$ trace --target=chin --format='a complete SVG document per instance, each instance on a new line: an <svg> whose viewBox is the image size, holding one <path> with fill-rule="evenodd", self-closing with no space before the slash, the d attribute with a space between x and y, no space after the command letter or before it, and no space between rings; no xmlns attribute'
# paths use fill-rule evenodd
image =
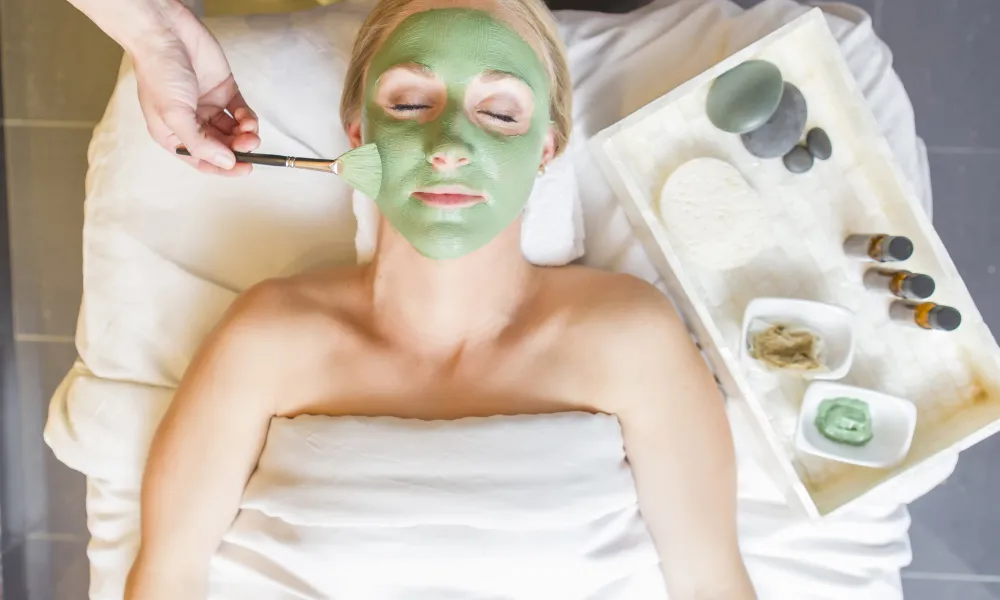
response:
<svg viewBox="0 0 1000 600"><path fill-rule="evenodd" d="M423 236L418 240L408 240L418 253L427 258L441 261L458 259L468 255L489 243L490 239L482 243L473 242L465 236L452 234L444 231L437 231L435 235Z"/></svg>

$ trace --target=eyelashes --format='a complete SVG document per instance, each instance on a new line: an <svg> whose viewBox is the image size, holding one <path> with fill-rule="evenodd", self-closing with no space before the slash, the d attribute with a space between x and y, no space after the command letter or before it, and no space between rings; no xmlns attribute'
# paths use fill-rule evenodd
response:
<svg viewBox="0 0 1000 600"><path fill-rule="evenodd" d="M518 121L512 115L485 110L479 110L477 113L486 117L489 119L502 124L516 124ZM390 106L391 110L398 113L415 113L432 108L429 104L418 104L398 103Z"/></svg>
<svg viewBox="0 0 1000 600"><path fill-rule="evenodd" d="M398 112L417 112L431 108L430 105L422 104L395 104L391 106L391 110Z"/></svg>
<svg viewBox="0 0 1000 600"><path fill-rule="evenodd" d="M487 117L493 120L498 121L505 124L512 124L517 123L517 120L513 117L509 115L500 113L495 113L491 111L479 110L478 113Z"/></svg>

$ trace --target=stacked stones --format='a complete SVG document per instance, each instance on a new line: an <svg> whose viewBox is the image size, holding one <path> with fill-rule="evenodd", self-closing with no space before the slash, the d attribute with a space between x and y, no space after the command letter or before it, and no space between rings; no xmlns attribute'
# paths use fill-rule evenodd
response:
<svg viewBox="0 0 1000 600"><path fill-rule="evenodd" d="M792 173L804 173L813 167L814 159L827 160L832 154L832 143L824 130L815 127L806 134L805 144L800 144L807 120L807 103L801 91L794 85L784 81L780 71L774 64L761 60L751 60L738 65L716 79L708 93L706 111L710 121L721 130L740 135L744 147L755 156L766 159L782 157L784 165Z"/></svg>

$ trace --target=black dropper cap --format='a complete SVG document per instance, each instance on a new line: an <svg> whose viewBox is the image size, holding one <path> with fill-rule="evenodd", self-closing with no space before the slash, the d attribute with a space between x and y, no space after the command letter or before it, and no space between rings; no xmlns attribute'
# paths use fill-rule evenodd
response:
<svg viewBox="0 0 1000 600"><path fill-rule="evenodd" d="M915 274L907 276L904 280L901 287L906 296L915 299L925 299L930 297L934 292L936 288L935 282L930 276L922 274Z"/></svg>
<svg viewBox="0 0 1000 600"><path fill-rule="evenodd" d="M912 256L914 249L913 243L909 238L902 236L894 236L890 238L886 251L886 256L892 260L899 261L906 260Z"/></svg>
<svg viewBox="0 0 1000 600"><path fill-rule="evenodd" d="M947 306L938 305L931 309L928 315L928 319L931 325L936 329L947 331L952 331L958 328L961 323L961 314L957 309Z"/></svg>

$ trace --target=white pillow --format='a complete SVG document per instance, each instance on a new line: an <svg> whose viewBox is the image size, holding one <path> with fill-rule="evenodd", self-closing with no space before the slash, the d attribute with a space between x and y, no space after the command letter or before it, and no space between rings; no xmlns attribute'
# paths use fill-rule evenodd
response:
<svg viewBox="0 0 1000 600"><path fill-rule="evenodd" d="M231 179L206 176L187 167L155 145L147 136L137 99L134 74L127 60L108 108L91 144L84 236L84 299L77 332L78 347L86 364L99 376L160 385L176 385L199 341L236 294L262 279L294 273L323 264L365 260L375 245L374 205L362 197L352 203L352 191L335 176L259 166L249 178ZM333 158L350 147L338 116L342 86L355 34L368 11L366 3L349 3L289 14L211 19L207 21L224 48L244 95L261 117L262 152ZM572 161L561 157L537 181L523 219L522 245L527 259L542 265L563 265L583 254L582 218Z"/></svg>

